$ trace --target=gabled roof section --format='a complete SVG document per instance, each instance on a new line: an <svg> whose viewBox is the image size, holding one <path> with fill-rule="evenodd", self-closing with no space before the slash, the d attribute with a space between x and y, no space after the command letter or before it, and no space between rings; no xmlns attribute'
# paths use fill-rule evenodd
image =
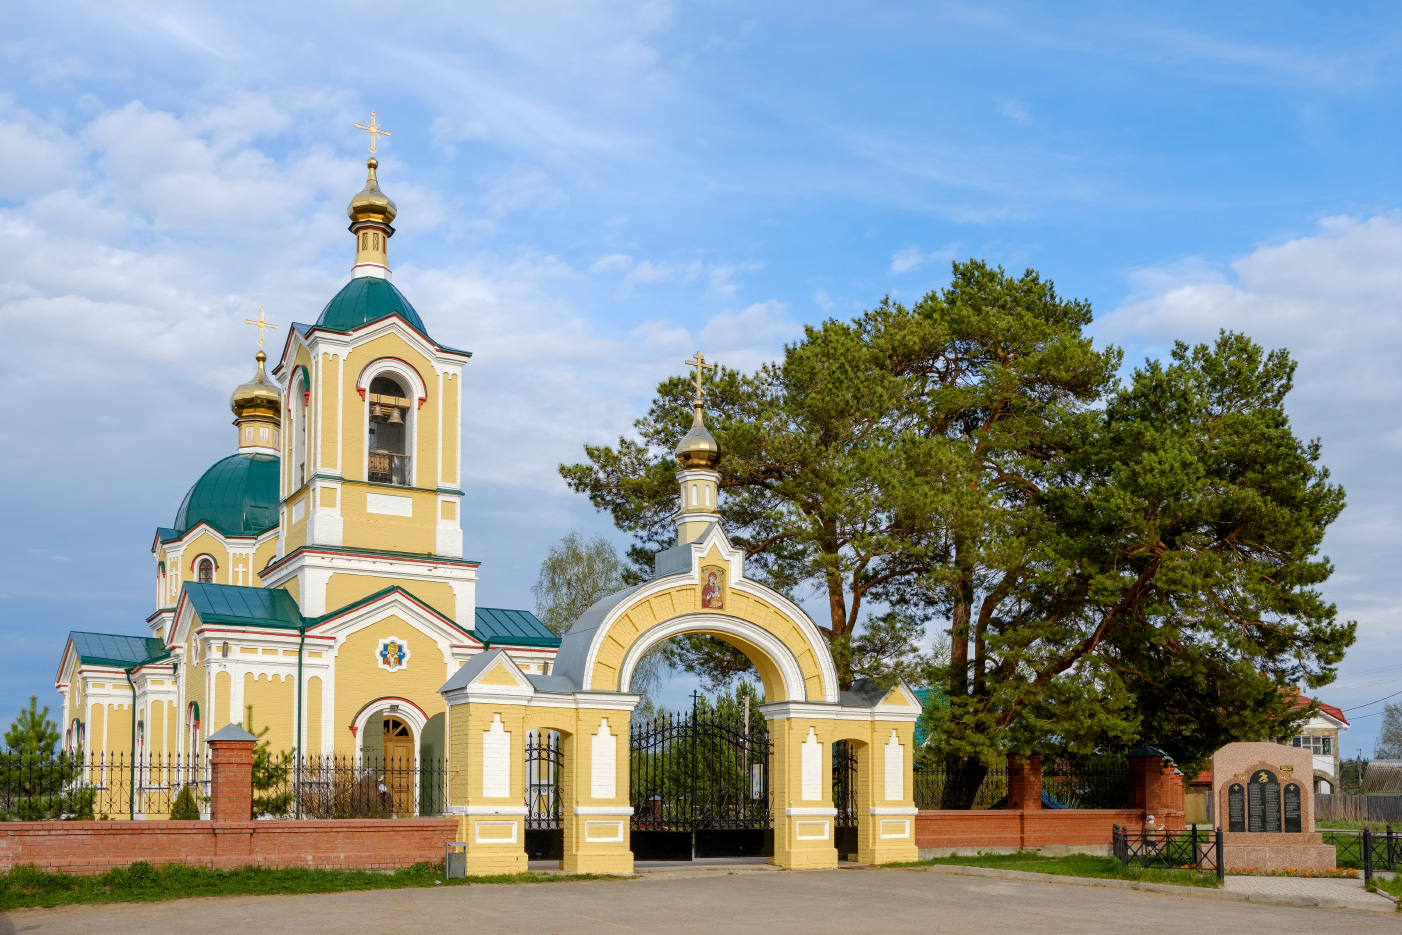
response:
<svg viewBox="0 0 1402 935"><path fill-rule="evenodd" d="M1340 707L1319 701L1318 706L1320 713L1340 723L1346 729L1351 726ZM1294 707L1298 708L1306 707L1315 701L1299 692Z"/></svg>
<svg viewBox="0 0 1402 935"><path fill-rule="evenodd" d="M499 645L558 647L562 641L529 611L480 607L476 609L474 636L488 646Z"/></svg>
<svg viewBox="0 0 1402 935"><path fill-rule="evenodd" d="M68 635L80 663L128 668L163 660L169 656L161 640L155 638L73 631Z"/></svg>
<svg viewBox="0 0 1402 935"><path fill-rule="evenodd" d="M202 623L223 623L287 629L297 629L303 625L304 620L294 599L286 589L238 586L192 582L185 582L184 588L185 595Z"/></svg>

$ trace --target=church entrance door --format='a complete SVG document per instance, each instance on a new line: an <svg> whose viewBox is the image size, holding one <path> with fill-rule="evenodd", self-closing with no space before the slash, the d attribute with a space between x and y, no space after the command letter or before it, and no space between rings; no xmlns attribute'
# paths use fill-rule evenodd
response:
<svg viewBox="0 0 1402 935"><path fill-rule="evenodd" d="M393 810L396 815L414 815L415 765L414 738L410 726L399 717L385 716L383 720L383 754L385 783L393 800Z"/></svg>

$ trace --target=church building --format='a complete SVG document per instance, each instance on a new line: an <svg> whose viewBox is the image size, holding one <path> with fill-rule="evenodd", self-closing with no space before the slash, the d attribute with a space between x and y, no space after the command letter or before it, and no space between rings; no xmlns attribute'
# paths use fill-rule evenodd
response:
<svg viewBox="0 0 1402 935"><path fill-rule="evenodd" d="M237 449L204 472L181 500L171 525L158 527L152 539L155 608L142 635L70 632L57 673L67 748L106 758L202 757L208 734L232 722L263 732L272 752L403 759L425 764L446 754L444 683L474 655L501 648L524 673L549 674L560 641L530 611L478 607L474 596L479 563L463 556L461 518L463 492L462 371L471 353L440 344L392 280L387 251L397 207L379 188L372 156L366 184L347 208L356 252L351 277L311 324L291 323L279 357L269 368L260 348L255 375L230 396Z"/></svg>

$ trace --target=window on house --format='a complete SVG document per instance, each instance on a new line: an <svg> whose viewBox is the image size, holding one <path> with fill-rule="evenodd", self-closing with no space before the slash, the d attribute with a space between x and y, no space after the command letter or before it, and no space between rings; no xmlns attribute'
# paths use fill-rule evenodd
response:
<svg viewBox="0 0 1402 935"><path fill-rule="evenodd" d="M197 565L197 580L201 583L214 583L215 566L211 558L202 558Z"/></svg>
<svg viewBox="0 0 1402 935"><path fill-rule="evenodd" d="M1303 735L1294 738L1292 745L1296 747L1308 749L1315 755L1332 755L1332 737L1322 736Z"/></svg>
<svg viewBox="0 0 1402 935"><path fill-rule="evenodd" d="M368 433L368 478L371 482L407 486L411 485L410 461L408 451L408 421L413 410L406 393L399 381L386 375L372 379L367 397L369 410Z"/></svg>

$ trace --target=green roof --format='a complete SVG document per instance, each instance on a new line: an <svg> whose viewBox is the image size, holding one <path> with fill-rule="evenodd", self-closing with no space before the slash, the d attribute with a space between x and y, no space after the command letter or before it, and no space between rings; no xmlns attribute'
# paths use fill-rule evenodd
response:
<svg viewBox="0 0 1402 935"><path fill-rule="evenodd" d="M922 706L922 714L927 711L932 703L938 704L942 706L946 703L946 695L941 689L927 688L913 691ZM916 747L923 747L927 739L927 732L923 716L916 722L914 733L914 739Z"/></svg>
<svg viewBox="0 0 1402 935"><path fill-rule="evenodd" d="M286 629L296 629L304 625L312 627L397 591L407 594L457 627L452 618L426 603L401 586L392 585L318 617L304 618L291 594L283 589L185 582L184 589L202 623L224 623ZM470 635L489 646L499 645L557 647L561 640L529 611L488 608L477 608L475 616L475 628Z"/></svg>
<svg viewBox="0 0 1402 935"><path fill-rule="evenodd" d="M168 658L169 654L161 640L155 638L73 631L68 635L81 662L127 668Z"/></svg>
<svg viewBox="0 0 1402 935"><path fill-rule="evenodd" d="M279 481L279 458L273 455L236 453L219 461L205 472L187 493L172 524L182 535L201 522L206 522L224 535L239 536L256 536L278 525Z"/></svg>
<svg viewBox="0 0 1402 935"><path fill-rule="evenodd" d="M489 645L501 644L558 647L562 641L529 611L491 608L476 608L474 637Z"/></svg>
<svg viewBox="0 0 1402 935"><path fill-rule="evenodd" d="M304 622L295 600L286 589L238 586L193 582L186 582L183 587L202 623L229 623L289 629L298 629Z"/></svg>
<svg viewBox="0 0 1402 935"><path fill-rule="evenodd" d="M316 323L316 327L343 332L348 332L397 313L415 330L428 337L424 324L410 303L389 280L373 277L352 278L326 305Z"/></svg>

